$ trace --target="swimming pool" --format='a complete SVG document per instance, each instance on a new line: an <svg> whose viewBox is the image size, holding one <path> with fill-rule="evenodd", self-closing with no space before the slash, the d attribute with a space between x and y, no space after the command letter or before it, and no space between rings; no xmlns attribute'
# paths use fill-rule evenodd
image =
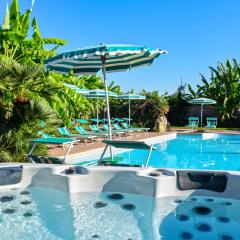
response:
<svg viewBox="0 0 240 240"><path fill-rule="evenodd" d="M155 145L158 150L153 151L150 159L149 166L165 168L188 169L222 170L240 170L240 135L213 134L210 138L204 136L206 135L198 134L178 134L176 139L165 141ZM144 164L148 153L143 150L134 150L121 153L115 156L120 157L124 160L120 163L137 164Z"/></svg>

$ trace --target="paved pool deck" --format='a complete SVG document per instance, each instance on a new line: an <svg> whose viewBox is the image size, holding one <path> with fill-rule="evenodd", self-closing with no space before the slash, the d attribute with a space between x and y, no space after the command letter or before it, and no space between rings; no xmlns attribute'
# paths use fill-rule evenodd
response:
<svg viewBox="0 0 240 240"><path fill-rule="evenodd" d="M142 133L137 135L138 136L130 135L132 136L118 138L116 139L123 140L127 140L144 141L150 143L156 143L162 141L160 140L172 139L176 137L176 134L189 134L204 133L231 134L240 134L240 131L224 130L215 130L213 129L205 131L200 131L198 128L198 131L190 129L172 129L172 131L167 132L163 133L155 132L149 132L147 135ZM80 158L82 162L83 161L89 159L93 159L98 158L101 154L105 146L105 144L100 141L92 143L90 143L86 144L82 142L77 142L79 143L74 144L74 146L70 151L68 159L69 164L70 163L75 163L79 161ZM48 155L51 156L62 158L64 155L65 151L61 146L51 145L50 144L48 151Z"/></svg>
<svg viewBox="0 0 240 240"><path fill-rule="evenodd" d="M85 143L81 142L76 143L72 149L71 149L69 154L70 158L73 156L84 154L97 150L102 151L102 150L105 146L105 144L100 141L99 142L89 143L86 145ZM146 135L145 135L141 133L136 136L132 135L127 137L116 138L119 140L128 140L133 141L131 140L140 141L148 141L162 136L166 136L171 135L176 132L168 132L164 133L154 132L150 132ZM50 156L61 157L63 156L65 151L64 150L61 146L53 145L49 145L48 155Z"/></svg>

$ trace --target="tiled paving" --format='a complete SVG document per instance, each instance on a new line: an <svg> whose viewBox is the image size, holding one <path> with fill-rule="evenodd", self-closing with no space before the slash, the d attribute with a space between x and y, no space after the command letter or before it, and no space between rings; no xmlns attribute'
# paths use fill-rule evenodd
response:
<svg viewBox="0 0 240 240"><path fill-rule="evenodd" d="M200 130L196 131L196 130L187 129L181 130L173 129L173 131L164 133L154 132L150 132L146 135L142 134L143 133L136 135L138 136L130 135L132 136L117 138L120 140L146 140L149 138L157 137L160 136L165 135L169 133L174 133L174 132L186 134L197 133L201 133L201 131ZM98 142L94 142L94 144L90 143L86 144L82 142L75 144L73 148L71 149L70 154L82 153L88 151L104 147L106 145L100 141ZM59 146L51 145L49 148L48 155L53 156L63 156L64 152L63 148ZM215 133L236 134L240 134L240 131L224 130L221 131L212 129L212 130L203 131L206 132Z"/></svg>
<svg viewBox="0 0 240 240"><path fill-rule="evenodd" d="M98 149L96 148L101 148L105 146L105 144L99 141L100 142L89 143L86 145L85 143L81 142L74 145L70 152L70 155L73 154L85 152L91 150ZM136 135L138 136L132 136L117 138L120 140L145 140L149 138L156 137L168 134L169 133L150 132L146 135L142 134L143 133ZM62 156L64 155L64 151L62 147L60 146L51 145L49 148L48 155L53 156Z"/></svg>

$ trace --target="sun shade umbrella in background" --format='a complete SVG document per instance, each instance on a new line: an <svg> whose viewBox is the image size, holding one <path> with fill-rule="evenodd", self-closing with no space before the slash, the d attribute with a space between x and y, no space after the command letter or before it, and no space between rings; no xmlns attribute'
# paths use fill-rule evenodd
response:
<svg viewBox="0 0 240 240"><path fill-rule="evenodd" d="M88 94L89 92L89 90L88 89L80 88L77 86L73 84L65 83L64 84L64 85L78 93L82 95ZM80 120L82 119L77 119L78 122L81 123Z"/></svg>
<svg viewBox="0 0 240 240"><path fill-rule="evenodd" d="M153 60L162 54L166 54L167 51L156 49L149 48L144 46L124 45L109 45L101 44L99 45L83 48L77 50L66 52L50 58L45 62L46 70L58 72L63 73L67 73L71 71L75 74L79 75L88 74L94 74L101 70L102 70L105 88L105 93L107 109L107 114L109 129L109 138L112 138L111 126L110 121L110 113L109 109L108 88L106 76L106 73L111 72L115 72L128 71L134 68L153 64Z"/></svg>
<svg viewBox="0 0 240 240"><path fill-rule="evenodd" d="M201 128L202 126L203 110L203 106L206 105L212 105L216 104L216 101L211 99L205 98L196 98L194 99L193 99L189 102L192 104L201 105L201 120L200 118Z"/></svg>
<svg viewBox="0 0 240 240"><path fill-rule="evenodd" d="M131 123L131 100L145 100L146 98L146 96L134 94L127 93L127 94L120 95L119 94L118 99L124 100L128 100L129 108L129 114L128 118L129 126Z"/></svg>
<svg viewBox="0 0 240 240"><path fill-rule="evenodd" d="M83 95L88 94L89 94L89 90L88 89L84 89L80 88L75 85L67 83L64 84L64 85L74 90L78 93Z"/></svg>
<svg viewBox="0 0 240 240"><path fill-rule="evenodd" d="M81 124L87 124L88 122L88 120L84 119L75 119L75 122L77 122Z"/></svg>
<svg viewBox="0 0 240 240"><path fill-rule="evenodd" d="M97 112L96 115L96 122L98 127L99 120L99 116L98 99L106 98L105 97L105 90L99 89L92 89L94 90L89 90L89 93L84 95L86 98L95 99L96 99L97 102L96 103ZM116 98L119 96L115 93L110 91L107 91L108 97L116 97Z"/></svg>

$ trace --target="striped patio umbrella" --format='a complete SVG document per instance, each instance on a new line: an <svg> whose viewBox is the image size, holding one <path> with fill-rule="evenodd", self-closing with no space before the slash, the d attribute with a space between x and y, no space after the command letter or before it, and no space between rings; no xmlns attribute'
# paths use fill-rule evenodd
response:
<svg viewBox="0 0 240 240"><path fill-rule="evenodd" d="M76 85L65 83L64 85L76 91L77 93L82 94L84 95L89 93L89 90L87 89L83 89L76 86Z"/></svg>
<svg viewBox="0 0 240 240"><path fill-rule="evenodd" d="M197 98L193 99L189 102L192 104L201 105L201 119L200 123L201 121L201 126L202 126L203 110L203 106L206 105L212 105L216 104L216 101L211 99L205 98Z"/></svg>
<svg viewBox="0 0 240 240"><path fill-rule="evenodd" d="M127 94L120 95L119 94L118 99L124 100L128 100L129 108L129 126L131 123L131 100L145 100L146 98L146 96L134 94L127 93Z"/></svg>
<svg viewBox="0 0 240 240"><path fill-rule="evenodd" d="M96 121L98 127L99 120L99 116L98 99L106 98L105 97L105 90L99 89L92 89L94 90L89 90L89 93L84 95L86 96L85 97L92 99L96 99L97 103L96 104L97 112ZM107 91L108 96L111 97L117 97L119 96L115 93L110 91Z"/></svg>
<svg viewBox="0 0 240 240"><path fill-rule="evenodd" d="M75 121L81 124L85 124L88 123L88 120L84 119L75 119Z"/></svg>
<svg viewBox="0 0 240 240"><path fill-rule="evenodd" d="M105 93L107 108L107 112L109 129L109 133L110 139L112 138L111 129L110 119L109 102L107 90L107 85L106 72L115 72L127 71L135 68L152 64L155 58L156 58L162 54L166 54L167 51L156 49L149 48L144 46L124 45L107 45L101 44L95 46L83 48L76 50L62 53L54 57L48 59L45 63L46 69L57 72L63 73L67 73L71 71L75 74L79 75L84 74L94 74L101 70L102 70L105 87Z"/></svg>

